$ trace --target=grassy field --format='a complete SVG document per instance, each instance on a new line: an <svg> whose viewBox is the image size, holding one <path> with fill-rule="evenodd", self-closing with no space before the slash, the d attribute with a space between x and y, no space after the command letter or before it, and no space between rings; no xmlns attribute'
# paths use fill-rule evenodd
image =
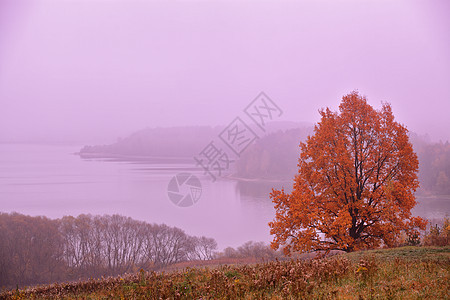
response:
<svg viewBox="0 0 450 300"><path fill-rule="evenodd" d="M365 251L339 255L323 259L290 261L240 265L228 265L206 268L188 268L168 273L149 273L142 271L134 275L73 283L64 283L0 293L0 299L140 299L450 299L450 247L446 247L407 247L391 249Z"/></svg>

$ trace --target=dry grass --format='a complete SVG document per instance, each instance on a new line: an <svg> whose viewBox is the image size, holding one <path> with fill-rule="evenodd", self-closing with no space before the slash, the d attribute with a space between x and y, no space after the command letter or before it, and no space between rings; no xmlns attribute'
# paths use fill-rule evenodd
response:
<svg viewBox="0 0 450 300"><path fill-rule="evenodd" d="M62 299L208 299L418 299L450 299L450 247L407 247L383 250L376 250L339 255L325 259L289 261L239 265L225 265L212 268L187 268L181 271L166 273L149 273L142 271L134 275L73 283L57 284L21 290L5 292L0 295L1 299Z"/></svg>

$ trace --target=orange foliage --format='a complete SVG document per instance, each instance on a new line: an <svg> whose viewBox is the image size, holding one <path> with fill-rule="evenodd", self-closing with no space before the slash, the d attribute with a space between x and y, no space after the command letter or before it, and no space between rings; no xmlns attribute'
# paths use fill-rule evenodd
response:
<svg viewBox="0 0 450 300"><path fill-rule="evenodd" d="M412 217L410 210L416 205L414 193L419 185L417 176L418 168L418 159L409 141L407 128L395 121L390 104L384 103L380 110L376 110L367 103L366 98L361 96L356 91L344 96L339 107L339 112L333 112L328 108L320 111L321 121L315 126L314 133L306 142L300 144L301 150L298 167L299 171L295 178L292 193L288 194L283 190L272 190L271 197L275 205L276 215L274 221L269 223L274 239L271 246L275 249L285 245L284 250L287 255L292 251L339 250L350 251L378 247L382 245L392 246L402 231L410 233L417 228L425 229L426 222L420 218Z"/></svg>

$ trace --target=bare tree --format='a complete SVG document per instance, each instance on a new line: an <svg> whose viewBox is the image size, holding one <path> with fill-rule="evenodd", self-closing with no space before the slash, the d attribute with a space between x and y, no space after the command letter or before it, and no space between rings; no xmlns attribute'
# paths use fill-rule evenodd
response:
<svg viewBox="0 0 450 300"><path fill-rule="evenodd" d="M42 283L58 280L66 280L107 275L115 275L136 270L138 268L160 268L174 263L192 259L211 259L217 244L214 239L203 237L198 238L187 235L183 230L165 225L150 224L119 215L92 216L82 214L77 217L67 216L57 220L52 220L42 217L31 217L18 214L0 214L0 287L5 286Z"/></svg>
<svg viewBox="0 0 450 300"><path fill-rule="evenodd" d="M200 237L193 237L191 238L192 248L191 254L189 258L195 260L193 259L200 260L210 260L214 258L214 251L217 250L217 242L212 238L208 238L204 236Z"/></svg>

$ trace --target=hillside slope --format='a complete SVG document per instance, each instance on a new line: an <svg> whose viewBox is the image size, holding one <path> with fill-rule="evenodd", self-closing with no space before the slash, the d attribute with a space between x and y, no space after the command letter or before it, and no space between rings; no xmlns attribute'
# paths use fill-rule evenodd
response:
<svg viewBox="0 0 450 300"><path fill-rule="evenodd" d="M87 299L237 299L296 299L300 298L313 299L323 298L346 299L448 299L450 295L450 247L407 247L383 250L376 250L337 255L329 258L314 260L303 260L241 265L224 265L211 268L188 268L184 270L170 273L147 273L142 270L137 274L99 280L93 280L75 283L66 283L1 293L0 299L41 299L45 298L66 299L82 298Z"/></svg>

